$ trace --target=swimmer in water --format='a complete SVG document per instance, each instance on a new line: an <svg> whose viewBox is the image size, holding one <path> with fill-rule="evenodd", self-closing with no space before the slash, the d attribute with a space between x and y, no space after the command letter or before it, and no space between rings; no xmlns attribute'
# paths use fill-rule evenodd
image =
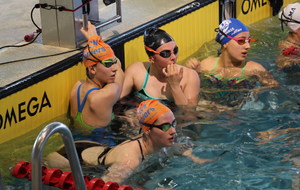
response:
<svg viewBox="0 0 300 190"><path fill-rule="evenodd" d="M278 70L282 70L286 72L300 72L300 3L296 2L288 5L283 9L282 9L278 15L279 19L281 22L282 30L284 30L284 25L288 28L289 32L287 37L286 39L279 42L278 46L280 50L281 55L277 57L276 61L278 66Z"/></svg>
<svg viewBox="0 0 300 190"><path fill-rule="evenodd" d="M137 116L141 126L142 134L135 138L131 139L113 147L106 147L94 144L91 146L88 142L76 143L76 148L81 147L78 153L81 161L85 164L91 165L93 166L102 165L107 167L107 171L102 178L105 181L112 181L120 183L125 179L130 176L135 169L146 159L148 155L158 152L164 147L179 146L173 150L176 150L176 154L181 154L191 159L196 163L201 164L218 160L219 157L211 159L202 159L192 154L192 146L182 143L175 143L176 131L176 122L174 114L168 107L156 100L148 100L141 102L137 110ZM50 167L65 168L69 168L69 163L66 157L64 148L60 150L49 154L47 158L48 164ZM84 149L84 144L89 148Z"/></svg>
<svg viewBox="0 0 300 190"><path fill-rule="evenodd" d="M200 87L200 81L197 73L193 70L184 66L176 64L179 51L179 48L173 38L163 30L155 28L149 28L144 33L144 47L149 58L149 62L138 62L134 63L125 69L125 76L124 83L121 95L121 98L125 97L133 91L135 95L139 97L143 100L152 99L173 101L177 105L196 106L198 102L198 98Z"/></svg>
<svg viewBox="0 0 300 190"><path fill-rule="evenodd" d="M261 64L246 59L250 46L250 42L257 41L251 37L248 28L243 23L236 19L232 18L223 21L215 31L217 32L215 40L221 45L221 55L217 57L210 57L198 62L194 57L187 62L187 66L194 69L200 74L201 82L201 94L206 100L210 100L219 104L231 107L240 106L245 97L245 90L247 94L250 90L255 88L258 82L264 86L258 89L277 87L279 84L273 77Z"/></svg>
<svg viewBox="0 0 300 190"><path fill-rule="evenodd" d="M110 46L101 40L101 38L97 33L95 26L88 22L87 30L82 28L81 31L88 40L87 46L83 53L83 61L86 71L86 80L81 80L76 82L71 91L70 98L70 115L72 118L74 129L78 134L91 135L98 138L96 141L100 142L103 135L98 135L104 133L106 126L110 125L110 123L114 117L113 111L113 107L120 97L124 78L124 76L119 59L115 56L114 52Z"/></svg>

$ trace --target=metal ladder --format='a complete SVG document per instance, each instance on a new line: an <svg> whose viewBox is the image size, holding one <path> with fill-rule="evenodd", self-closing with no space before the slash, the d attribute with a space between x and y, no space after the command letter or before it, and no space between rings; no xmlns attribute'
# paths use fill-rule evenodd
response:
<svg viewBox="0 0 300 190"><path fill-rule="evenodd" d="M32 153L32 190L42 190L42 154L46 143L50 136L57 132L61 134L66 150L69 160L72 172L73 177L76 185L76 189L81 190L86 190L86 186L84 180L83 175L78 156L76 150L72 134L68 127L62 123L58 122L53 122L45 127L39 134L34 143Z"/></svg>

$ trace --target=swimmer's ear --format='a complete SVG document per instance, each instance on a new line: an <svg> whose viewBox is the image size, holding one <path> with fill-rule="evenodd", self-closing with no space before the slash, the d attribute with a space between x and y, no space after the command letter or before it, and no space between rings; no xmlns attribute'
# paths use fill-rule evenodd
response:
<svg viewBox="0 0 300 190"><path fill-rule="evenodd" d="M96 70L95 66L97 65L93 65L93 66L88 67L89 72L93 75L95 75L96 71Z"/></svg>
<svg viewBox="0 0 300 190"><path fill-rule="evenodd" d="M149 60L151 63L154 63L154 58L155 57L151 56L150 55Z"/></svg>
<svg viewBox="0 0 300 190"><path fill-rule="evenodd" d="M222 46L226 49L229 43L228 41L227 43Z"/></svg>

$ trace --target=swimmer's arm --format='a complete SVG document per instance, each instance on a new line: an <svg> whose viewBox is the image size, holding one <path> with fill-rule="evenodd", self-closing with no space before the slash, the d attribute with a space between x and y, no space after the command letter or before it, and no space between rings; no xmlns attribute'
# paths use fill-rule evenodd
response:
<svg viewBox="0 0 300 190"><path fill-rule="evenodd" d="M194 71L185 67L176 65L175 64L173 65L168 65L165 69L164 67L163 72L167 79L167 82L170 87L173 98L176 105L184 105L182 106L189 105L196 106L198 102L198 97L200 89L200 80L198 76L197 72ZM186 84L182 84L185 86L181 86L181 82L184 76L185 78Z"/></svg>
<svg viewBox="0 0 300 190"><path fill-rule="evenodd" d="M132 65L130 66L129 67L125 69L124 81L121 94L120 98L123 99L121 98L125 97L130 94L134 86L133 76L134 74L132 67L135 65Z"/></svg>
<svg viewBox="0 0 300 190"><path fill-rule="evenodd" d="M267 70L261 65L255 62L251 62L251 75L256 76L257 76L259 81L264 87L260 89L271 88L279 86L279 84L270 73L268 70Z"/></svg>
<svg viewBox="0 0 300 190"><path fill-rule="evenodd" d="M174 101L176 105L186 105L188 104L188 100L184 93L182 88L180 85L180 83L183 78L183 68L177 65L173 64L174 65L169 65L165 68L163 68L162 72L163 72L166 78L167 84L170 88Z"/></svg>
<svg viewBox="0 0 300 190"><path fill-rule="evenodd" d="M91 21L88 21L87 30L86 30L83 28L80 29L81 33L85 36L87 40L90 38L94 36L98 36L96 29L94 25L89 22Z"/></svg>
<svg viewBox="0 0 300 190"><path fill-rule="evenodd" d="M267 88L273 88L279 86L279 84L268 71L264 71L266 72L259 72L258 75L260 83L264 85L266 89Z"/></svg>
<svg viewBox="0 0 300 190"><path fill-rule="evenodd" d="M115 83L119 86L118 87L120 90L118 94L118 98L120 97L122 90L124 82L124 73L122 69L120 60L118 59L117 65L118 69L116 73Z"/></svg>
<svg viewBox="0 0 300 190"><path fill-rule="evenodd" d="M218 157L211 159L203 159L198 157L193 154L192 153L192 148L190 148L188 149L182 153L182 155L187 157L191 159L194 162L198 164L204 164L204 163L216 161L220 159L220 157Z"/></svg>
<svg viewBox="0 0 300 190"><path fill-rule="evenodd" d="M195 58L192 58L188 60L186 64L187 67L192 69L198 72L200 72L200 61Z"/></svg>
<svg viewBox="0 0 300 190"><path fill-rule="evenodd" d="M140 162L138 161L130 160L126 162L120 162L112 164L108 169L107 173L103 176L101 177L105 182L110 181L121 183L131 175L136 167L138 166Z"/></svg>
<svg viewBox="0 0 300 190"><path fill-rule="evenodd" d="M188 103L188 105L195 106L197 106L199 100L200 86L200 79L198 73L192 70L188 70L188 77L189 77L187 86L184 89L184 94L187 99Z"/></svg>

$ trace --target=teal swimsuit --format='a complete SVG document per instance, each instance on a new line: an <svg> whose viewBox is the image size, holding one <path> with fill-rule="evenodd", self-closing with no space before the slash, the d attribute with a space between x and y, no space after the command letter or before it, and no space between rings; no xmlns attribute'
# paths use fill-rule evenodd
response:
<svg viewBox="0 0 300 190"><path fill-rule="evenodd" d="M144 80L143 84L141 89L135 92L134 91L135 96L136 96L144 100L156 99L157 100L169 100L167 99L153 97L147 93L145 89L148 81L150 70L150 68L151 64L150 64L147 70Z"/></svg>
<svg viewBox="0 0 300 190"><path fill-rule="evenodd" d="M217 66L219 59L218 57L210 73L206 74L200 74L201 82L201 86L203 89L207 89L212 90L212 92L206 92L201 93L201 96L205 99L213 101L219 104L228 106L233 107L241 104L249 94L249 92L245 91L230 91L230 89L253 89L257 85L257 81L253 78L246 78L245 75L245 69L246 61L243 63L241 76L240 77L232 78L221 77L214 74L214 72ZM215 91L214 93L212 89L216 89L216 93ZM225 91L219 91L221 90L227 90Z"/></svg>
<svg viewBox="0 0 300 190"><path fill-rule="evenodd" d="M134 92L134 96L138 99L135 100L140 103L141 101L153 99L159 100L162 103L174 111L176 110L176 106L173 100L174 99L161 98L157 98L152 96L147 93L145 89L149 78L150 68L151 64L150 64L147 70L143 83L142 88L139 90Z"/></svg>

